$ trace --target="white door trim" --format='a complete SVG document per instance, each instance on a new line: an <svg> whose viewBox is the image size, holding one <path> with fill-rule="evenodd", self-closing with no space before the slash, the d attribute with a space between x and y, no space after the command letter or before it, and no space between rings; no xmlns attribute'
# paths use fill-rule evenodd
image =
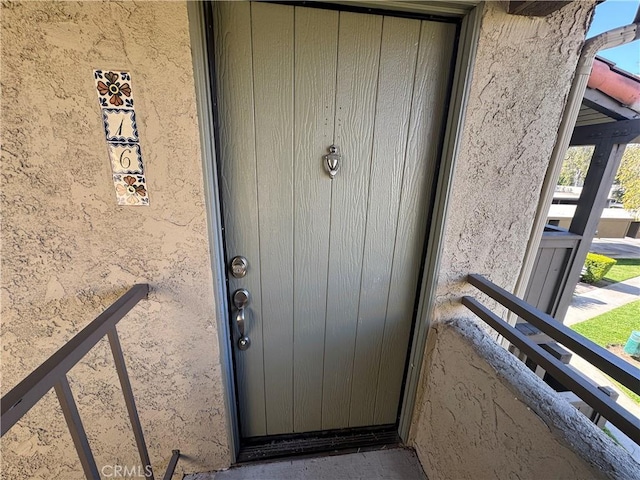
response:
<svg viewBox="0 0 640 480"><path fill-rule="evenodd" d="M481 5L471 10L460 11L453 15L462 18L449 110L446 124L432 219L427 242L435 247L429 249L424 260L425 268L421 286L418 315L410 349L410 359L402 402L402 408L398 431L403 442L407 441L415 404L416 394L430 320L433 310L439 263L449 192L449 186L459 147L474 61L481 17ZM216 301L215 321L217 326L230 456L230 464L236 461L240 443L240 433L238 423L235 383L228 317L228 307L221 210L218 184L214 121L212 108L211 85L208 58L212 53L207 42L206 29L212 27L205 25L203 2L187 2L189 20L199 132L200 136L206 206L207 212L214 294ZM407 2L392 2L396 7L401 3L405 6L404 11L414 11L419 14L430 13ZM434 14L442 13L435 9Z"/></svg>

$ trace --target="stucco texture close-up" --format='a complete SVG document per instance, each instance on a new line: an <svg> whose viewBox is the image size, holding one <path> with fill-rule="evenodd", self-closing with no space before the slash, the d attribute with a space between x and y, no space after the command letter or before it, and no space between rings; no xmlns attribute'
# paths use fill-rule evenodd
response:
<svg viewBox="0 0 640 480"><path fill-rule="evenodd" d="M468 273L482 274L501 287L511 290L517 281L537 208L541 190L585 35L595 6L594 2L572 2L547 17L530 17L509 15L500 1L484 3L480 30L458 156L452 175L437 288L436 320L466 314L459 302L460 297L469 287L465 280Z"/></svg>
<svg viewBox="0 0 640 480"><path fill-rule="evenodd" d="M440 322L431 329L425 359L429 369L426 391L420 406L422 427L417 432L415 443L416 452L430 480L503 479L628 479L640 477L640 467L622 447L617 445L575 408L564 400L514 356L498 345L475 324L464 320Z"/></svg>
<svg viewBox="0 0 640 480"><path fill-rule="evenodd" d="M433 323L454 318L466 318L473 322L474 315L460 304L461 296L475 291L466 280L468 273L482 274L500 287L510 290L516 284L531 231L543 183L585 35L595 6L594 2L574 2L546 17L529 17L509 15L501 2L486 2L483 7L477 46L457 157L454 164L445 219L434 312L429 321ZM417 430L428 427L418 421L427 365L423 363L410 435L414 439Z"/></svg>
<svg viewBox="0 0 640 480"><path fill-rule="evenodd" d="M151 292L117 325L153 466L157 475L164 470L174 448L184 453L177 472L203 471L228 466L229 458L213 292L187 11L185 3L129 2L6 2L2 4L2 318L2 394L6 393L135 283L150 283ZM108 344L104 340L68 376L99 467L140 465ZM150 206L117 206L93 69L111 69L130 72ZM65 479L84 478L54 393L50 393L2 439L3 478Z"/></svg>

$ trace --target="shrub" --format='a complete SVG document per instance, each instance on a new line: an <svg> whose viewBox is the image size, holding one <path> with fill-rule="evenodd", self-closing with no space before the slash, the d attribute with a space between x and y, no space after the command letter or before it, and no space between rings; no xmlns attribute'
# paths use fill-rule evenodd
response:
<svg viewBox="0 0 640 480"><path fill-rule="evenodd" d="M609 271L616 262L616 260L603 255L595 254L596 253L588 253L586 258L582 276L582 281L589 283L595 283L601 280Z"/></svg>

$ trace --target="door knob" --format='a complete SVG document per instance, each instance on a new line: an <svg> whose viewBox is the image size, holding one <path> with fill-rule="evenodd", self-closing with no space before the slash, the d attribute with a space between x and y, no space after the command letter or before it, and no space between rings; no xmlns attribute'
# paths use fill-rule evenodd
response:
<svg viewBox="0 0 640 480"><path fill-rule="evenodd" d="M244 351L248 349L251 343L249 337L245 335L245 323L246 307L249 303L251 297L247 289L237 289L232 298L233 303L237 310L235 318L239 334L239 338L237 344L239 350Z"/></svg>

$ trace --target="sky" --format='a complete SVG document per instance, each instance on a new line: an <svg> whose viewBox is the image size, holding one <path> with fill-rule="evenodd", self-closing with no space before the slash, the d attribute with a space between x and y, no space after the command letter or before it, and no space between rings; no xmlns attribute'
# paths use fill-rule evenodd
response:
<svg viewBox="0 0 640 480"><path fill-rule="evenodd" d="M587 39L606 31L632 23L639 5L640 0L607 0L603 3L599 4L596 8L594 19L587 34ZM629 44L601 51L597 54L615 63L619 67L636 75L640 75L640 39Z"/></svg>

